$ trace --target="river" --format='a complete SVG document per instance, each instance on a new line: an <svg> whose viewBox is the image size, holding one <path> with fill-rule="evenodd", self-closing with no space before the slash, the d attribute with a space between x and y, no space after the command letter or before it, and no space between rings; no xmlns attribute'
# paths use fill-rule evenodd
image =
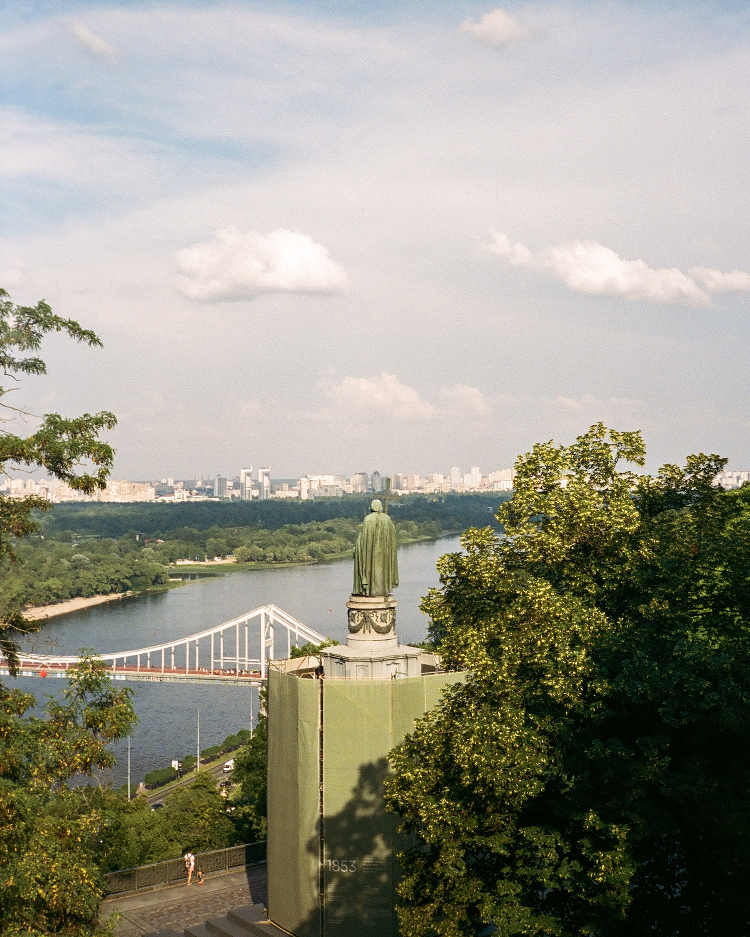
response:
<svg viewBox="0 0 750 937"><path fill-rule="evenodd" d="M24 647L39 653L72 654L85 647L103 653L126 650L182 638L238 616L261 605L274 604L318 632L344 642L347 634L346 602L352 586L352 559L316 565L231 572L215 578L201 578L167 591L145 593L51 619ZM134 703L140 720L131 737L131 779L136 784L150 770L168 766L172 759L196 753L198 711L200 710L200 749L219 743L228 735L249 726L251 712L257 716L258 696L250 687L169 683L133 683ZM458 536L408 545L399 548L399 573L397 630L401 643L424 641L427 620L417 606L430 587L438 585L436 561L444 553L459 549ZM20 678L7 682L35 695L40 702L48 695L59 696L65 685L64 681ZM99 776L118 785L127 780L127 744L123 741L113 747L118 762L114 769Z"/></svg>

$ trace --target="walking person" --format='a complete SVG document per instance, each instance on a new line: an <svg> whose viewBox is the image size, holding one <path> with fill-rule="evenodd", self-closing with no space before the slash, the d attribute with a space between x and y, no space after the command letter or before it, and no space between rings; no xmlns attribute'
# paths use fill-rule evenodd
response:
<svg viewBox="0 0 750 937"><path fill-rule="evenodd" d="M184 857L185 866L187 871L188 879L187 884L190 885L192 877L195 867L195 857L191 850L188 850Z"/></svg>

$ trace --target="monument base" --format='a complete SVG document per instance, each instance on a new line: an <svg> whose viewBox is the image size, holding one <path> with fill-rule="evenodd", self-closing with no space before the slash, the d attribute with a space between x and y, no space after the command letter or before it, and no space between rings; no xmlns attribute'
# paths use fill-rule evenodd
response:
<svg viewBox="0 0 750 937"><path fill-rule="evenodd" d="M335 646L323 649L319 655L325 676L355 679L386 679L421 676L421 649L399 645L395 630L397 601L391 596L371 596L351 595L347 603L349 635L346 646Z"/></svg>
<svg viewBox="0 0 750 937"><path fill-rule="evenodd" d="M461 673L438 673L407 679L331 679L305 674L301 678L278 669L276 661L268 673L268 919L294 937L398 937L399 930L395 912L396 886L399 876L397 853L410 845L409 839L398 833L399 818L387 811L382 795L383 783L389 772L388 754L414 727L417 720L439 703L444 688L464 679Z"/></svg>
<svg viewBox="0 0 750 937"><path fill-rule="evenodd" d="M441 672L439 657L415 647L399 645L395 630L396 602L392 596L349 596L347 646L331 646L306 657L271 662L268 685L268 919L294 937L398 937L395 888L399 875L397 853L410 844L398 831L398 818L386 810L382 788L389 771L388 754L414 728L415 722L440 701L443 689L463 679L463 674Z"/></svg>

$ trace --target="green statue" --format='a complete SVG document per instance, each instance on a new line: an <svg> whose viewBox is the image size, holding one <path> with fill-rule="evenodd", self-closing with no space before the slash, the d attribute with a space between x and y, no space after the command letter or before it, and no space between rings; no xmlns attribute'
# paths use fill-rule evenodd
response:
<svg viewBox="0 0 750 937"><path fill-rule="evenodd" d="M370 514L365 518L355 546L354 579L353 595L386 596L399 585L397 559L396 529L390 517L384 513L381 501L376 499L371 502Z"/></svg>

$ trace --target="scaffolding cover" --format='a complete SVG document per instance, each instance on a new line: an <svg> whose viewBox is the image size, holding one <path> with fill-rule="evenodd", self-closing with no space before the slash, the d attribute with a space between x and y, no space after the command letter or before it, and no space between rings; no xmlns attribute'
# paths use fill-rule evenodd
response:
<svg viewBox="0 0 750 937"><path fill-rule="evenodd" d="M443 688L464 678L461 674L437 674L391 680L310 680L272 671L269 675L269 829L268 834L269 918L298 937L397 937L397 926L394 908L398 865L395 855L404 844L396 830L398 819L386 810L382 796L383 782L388 772L388 753L413 729L415 721L439 702ZM321 702L323 725L319 733ZM322 777L322 805L319 798Z"/></svg>
<svg viewBox="0 0 750 937"><path fill-rule="evenodd" d="M274 833L267 850L269 916L282 928L300 937L320 937L319 860L319 681L270 671L268 687L268 827Z"/></svg>

